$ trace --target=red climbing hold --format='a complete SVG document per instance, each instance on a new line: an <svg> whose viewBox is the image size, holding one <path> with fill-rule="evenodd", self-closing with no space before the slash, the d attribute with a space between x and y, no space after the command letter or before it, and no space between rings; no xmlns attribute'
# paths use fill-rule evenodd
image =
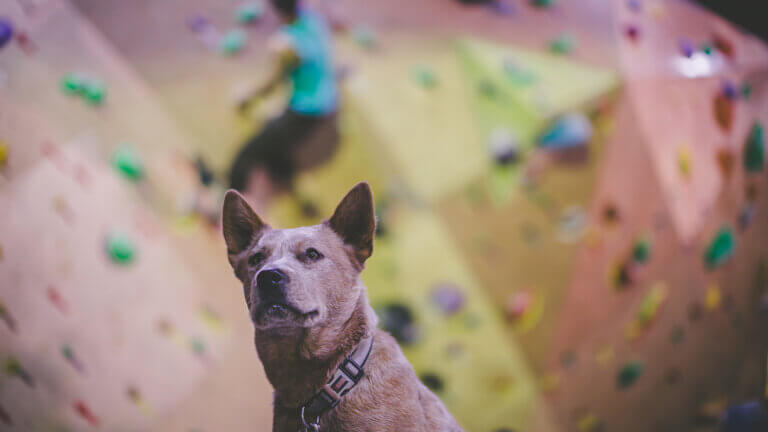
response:
<svg viewBox="0 0 768 432"><path fill-rule="evenodd" d="M77 400L74 404L73 407L79 416L89 423L92 427L99 428L99 420L93 413L87 405L81 400Z"/></svg>

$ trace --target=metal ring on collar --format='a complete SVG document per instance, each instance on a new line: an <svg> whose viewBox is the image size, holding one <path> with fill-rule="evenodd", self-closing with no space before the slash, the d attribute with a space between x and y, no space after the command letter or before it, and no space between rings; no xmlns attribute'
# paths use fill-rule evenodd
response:
<svg viewBox="0 0 768 432"><path fill-rule="evenodd" d="M310 422L308 423L305 418L305 406L302 406L301 409L300 417L301 417L302 424L306 431L315 431L315 432L319 431L319 417L320 419L319 415L314 422Z"/></svg>

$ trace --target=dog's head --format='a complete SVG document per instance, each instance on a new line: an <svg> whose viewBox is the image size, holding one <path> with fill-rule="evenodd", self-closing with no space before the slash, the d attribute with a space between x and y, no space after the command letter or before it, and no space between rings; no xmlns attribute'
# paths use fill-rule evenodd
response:
<svg viewBox="0 0 768 432"><path fill-rule="evenodd" d="M317 225L290 229L272 229L260 219L240 194L232 190L228 191L223 204L222 225L230 262L238 278L243 284L245 297L252 321L257 329L296 327L309 327L337 321L351 314L363 289L358 277L365 261L372 254L375 223L372 193L368 184L363 182L356 185L341 201L331 218Z"/></svg>

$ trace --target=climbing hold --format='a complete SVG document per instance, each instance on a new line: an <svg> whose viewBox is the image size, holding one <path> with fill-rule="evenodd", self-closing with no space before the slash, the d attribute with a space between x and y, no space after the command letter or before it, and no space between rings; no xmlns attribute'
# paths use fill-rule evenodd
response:
<svg viewBox="0 0 768 432"><path fill-rule="evenodd" d="M704 310L702 305L698 302L694 302L688 305L688 317L691 322L696 322L700 320L703 315Z"/></svg>
<svg viewBox="0 0 768 432"><path fill-rule="evenodd" d="M745 83L742 84L741 89L741 94L742 98L747 99L749 99L752 93L752 88L751 84L745 82Z"/></svg>
<svg viewBox="0 0 768 432"><path fill-rule="evenodd" d="M619 389L625 389L631 387L643 373L644 369L644 365L640 362L634 361L626 364L620 369L617 375L616 384Z"/></svg>
<svg viewBox="0 0 768 432"><path fill-rule="evenodd" d="M70 346L65 344L61 347L62 354L67 362L80 374L84 374L85 370L84 366L77 356L76 356L74 352Z"/></svg>
<svg viewBox="0 0 768 432"><path fill-rule="evenodd" d="M704 254L704 261L707 268L711 270L718 267L730 259L734 253L735 245L735 239L733 231L730 227L724 226L718 231L710 242Z"/></svg>
<svg viewBox="0 0 768 432"><path fill-rule="evenodd" d="M609 345L602 345L597 351L595 355L595 359L597 363L601 366L605 366L614 360L615 354L613 348Z"/></svg>
<svg viewBox="0 0 768 432"><path fill-rule="evenodd" d="M506 315L510 321L515 321L519 319L530 309L533 302L533 296L530 292L524 291L518 291L513 293L508 297L505 308Z"/></svg>
<svg viewBox="0 0 768 432"><path fill-rule="evenodd" d="M21 379L27 386L32 387L36 386L34 380L30 374L25 370L17 359L13 357L7 357L5 364L5 370L8 375Z"/></svg>
<svg viewBox="0 0 768 432"><path fill-rule="evenodd" d="M238 6L235 13L235 19L237 23L244 24L251 24L257 22L262 16L264 11L263 4L256 2L245 2Z"/></svg>
<svg viewBox="0 0 768 432"><path fill-rule="evenodd" d="M509 1L501 0L493 0L489 5L490 10L494 13L499 15L508 16L514 15L517 11L515 5Z"/></svg>
<svg viewBox="0 0 768 432"><path fill-rule="evenodd" d="M632 252L632 256L635 262L643 264L647 262L650 257L651 253L651 246L650 241L646 238L641 238L635 242Z"/></svg>
<svg viewBox="0 0 768 432"><path fill-rule="evenodd" d="M733 82L728 80L724 80L721 86L721 91L724 96L730 100L737 100L740 95L740 91Z"/></svg>
<svg viewBox="0 0 768 432"><path fill-rule="evenodd" d="M573 36L568 33L563 33L551 41L549 45L550 51L557 54L565 55L571 53L574 48L575 40Z"/></svg>
<svg viewBox="0 0 768 432"><path fill-rule="evenodd" d="M729 132L732 128L734 117L735 104L734 101L733 96L730 96L724 92L722 92L716 96L713 103L713 110L716 121L722 130Z"/></svg>
<svg viewBox="0 0 768 432"><path fill-rule="evenodd" d="M578 360L578 357L576 352L572 350L568 350L561 353L560 358L560 362L562 367L567 369L568 368L575 366Z"/></svg>
<svg viewBox="0 0 768 432"><path fill-rule="evenodd" d="M696 50L695 46L689 39L681 38L678 43L678 47L681 55L687 58L691 58Z"/></svg>
<svg viewBox="0 0 768 432"><path fill-rule="evenodd" d="M370 50L375 48L378 44L376 33L371 27L364 25L358 25L351 30L351 36L354 41L362 48Z"/></svg>
<svg viewBox="0 0 768 432"><path fill-rule="evenodd" d="M670 335L670 340L673 344L677 344L682 343L685 339L685 332L682 326L676 326L671 330Z"/></svg>
<svg viewBox="0 0 768 432"><path fill-rule="evenodd" d="M627 6L631 11L636 12L641 12L642 10L642 1L640 0L627 0L626 2Z"/></svg>
<svg viewBox="0 0 768 432"><path fill-rule="evenodd" d="M431 296L433 302L444 315L452 315L460 311L464 307L465 301L465 297L459 286L451 283L444 282L436 284L432 289Z"/></svg>
<svg viewBox="0 0 768 432"><path fill-rule="evenodd" d="M442 378L438 375L434 373L425 373L420 375L420 379L424 385L425 385L430 389L436 392L436 393L440 393L444 388L444 383Z"/></svg>
<svg viewBox="0 0 768 432"><path fill-rule="evenodd" d="M596 432L602 430L603 422L593 413L586 413L578 417L576 422L577 428L579 432Z"/></svg>
<svg viewBox="0 0 768 432"><path fill-rule="evenodd" d="M413 314L408 306L398 303L392 303L375 309L380 317L380 324L383 329L391 334L399 342L403 345L409 345L415 342L417 338L417 329L414 322Z"/></svg>
<svg viewBox="0 0 768 432"><path fill-rule="evenodd" d="M437 84L437 79L434 71L430 68L424 65L414 66L411 70L411 77L415 83L424 88L429 89L434 88Z"/></svg>
<svg viewBox="0 0 768 432"><path fill-rule="evenodd" d="M744 207L740 212L738 218L738 223L739 227L742 231L747 229L751 225L754 218L756 211L756 207L751 203L747 203Z"/></svg>
<svg viewBox="0 0 768 432"><path fill-rule="evenodd" d="M583 113L577 112L571 112L563 115L555 119L538 138L538 145L543 148L550 149L563 149L576 147L586 145L591 139L593 132L591 121Z"/></svg>
<svg viewBox="0 0 768 432"><path fill-rule="evenodd" d="M67 304L61 295L54 287L50 286L47 291L47 296L49 300L61 313L66 314L68 311L68 306Z"/></svg>
<svg viewBox="0 0 768 432"><path fill-rule="evenodd" d="M77 400L73 405L75 412L88 423L96 429L99 425L99 420L94 414L88 406L82 400Z"/></svg>
<svg viewBox="0 0 768 432"><path fill-rule="evenodd" d="M211 307L206 305L200 309L199 314L200 318L206 326L206 327L215 332L220 332L223 328L223 322L219 314L214 311Z"/></svg>
<svg viewBox="0 0 768 432"><path fill-rule="evenodd" d="M588 215L584 208L580 206L575 205L564 208L559 218L557 236L558 241L568 244L573 243L581 239L587 230L588 220Z"/></svg>
<svg viewBox="0 0 768 432"><path fill-rule="evenodd" d="M222 36L218 44L218 49L222 54L229 55L233 55L239 53L244 47L247 41L247 35L242 29L231 29Z"/></svg>
<svg viewBox="0 0 768 432"><path fill-rule="evenodd" d="M733 43L722 35L715 32L712 39L712 43L715 48L729 58L733 58L735 54L735 49Z"/></svg>
<svg viewBox="0 0 768 432"><path fill-rule="evenodd" d="M61 87L64 92L68 94L80 94L83 90L86 80L82 75L74 73L69 73L62 78L61 83Z"/></svg>
<svg viewBox="0 0 768 432"><path fill-rule="evenodd" d="M602 214L602 221L607 225L612 225L619 221L620 218L618 209L614 203L609 202L603 207Z"/></svg>
<svg viewBox="0 0 768 432"><path fill-rule="evenodd" d="M548 8L552 6L556 3L556 0L530 0L530 4L535 7L538 8Z"/></svg>
<svg viewBox="0 0 768 432"><path fill-rule="evenodd" d="M106 250L113 263L121 265L126 265L131 263L135 258L136 252L135 247L133 242L125 233L113 232L106 236Z"/></svg>
<svg viewBox="0 0 768 432"><path fill-rule="evenodd" d="M678 149L678 169L682 177L686 179L690 179L691 169L691 155L690 150L687 146L683 146Z"/></svg>
<svg viewBox="0 0 768 432"><path fill-rule="evenodd" d="M193 353L199 357L203 357L204 356L206 351L206 347L204 343L201 339L197 338L192 338L190 341L190 347Z"/></svg>
<svg viewBox="0 0 768 432"><path fill-rule="evenodd" d="M680 370L674 367L671 367L664 371L664 381L669 385L673 385L679 382L682 378L682 374Z"/></svg>
<svg viewBox="0 0 768 432"><path fill-rule="evenodd" d="M636 42L639 40L640 36L640 31L639 27L633 24L629 24L625 26L624 31L625 36L632 42Z"/></svg>
<svg viewBox="0 0 768 432"><path fill-rule="evenodd" d="M0 167L2 167L7 163L8 159L9 148L7 144L1 139L0 140Z"/></svg>
<svg viewBox="0 0 768 432"><path fill-rule="evenodd" d="M495 162L500 165L506 165L514 163L518 161L520 156L520 144L518 138L512 130L502 127L497 127L492 130L489 135L487 141L489 150Z"/></svg>
<svg viewBox="0 0 768 432"><path fill-rule="evenodd" d="M733 152L727 149L722 149L717 152L716 158L718 166L720 170L722 176L729 180L733 172L734 162L735 160Z"/></svg>
<svg viewBox="0 0 768 432"><path fill-rule="evenodd" d="M650 289L648 293L642 301L638 310L635 318L626 330L626 335L629 340L635 340L643 334L650 326L659 313L660 309L667 297L668 293L666 284L662 282L656 282Z"/></svg>
<svg viewBox="0 0 768 432"><path fill-rule="evenodd" d="M706 42L702 44L701 43L700 49L704 54L708 55L712 55L714 52L714 48L711 43Z"/></svg>
<svg viewBox="0 0 768 432"><path fill-rule="evenodd" d="M9 310L1 301L0 303L0 320L2 320L11 331L15 333L17 328L15 319L14 319Z"/></svg>
<svg viewBox="0 0 768 432"><path fill-rule="evenodd" d="M711 311L719 308L721 304L722 300L722 295L719 286L716 284L712 284L706 291L705 299L705 303L706 309Z"/></svg>
<svg viewBox="0 0 768 432"><path fill-rule="evenodd" d="M755 122L747 140L744 151L744 166L747 171L753 173L762 171L764 166L765 152L763 127L760 123Z"/></svg>
<svg viewBox="0 0 768 432"><path fill-rule="evenodd" d="M506 57L502 63L502 67L505 74L511 82L519 86L529 86L536 82L537 78L533 72L525 68L513 57Z"/></svg>
<svg viewBox="0 0 768 432"><path fill-rule="evenodd" d="M90 104L96 106L101 105L104 101L106 97L106 87L102 82L94 80L87 80L84 84L81 92L85 100Z"/></svg>
<svg viewBox="0 0 768 432"><path fill-rule="evenodd" d="M8 426L12 426L13 422L10 416L6 410L4 409L2 405L0 405L0 422Z"/></svg>
<svg viewBox="0 0 768 432"><path fill-rule="evenodd" d="M112 166L127 179L134 181L140 180L144 174L144 169L142 161L138 154L129 143L123 143L112 153Z"/></svg>
<svg viewBox="0 0 768 432"><path fill-rule="evenodd" d="M553 391L559 386L560 382L560 376L557 372L552 372L542 376L539 381L539 385L541 389L544 393L548 393Z"/></svg>
<svg viewBox="0 0 768 432"><path fill-rule="evenodd" d="M10 21L4 17L0 17L0 49L2 49L7 43L13 39L14 31L13 27Z"/></svg>

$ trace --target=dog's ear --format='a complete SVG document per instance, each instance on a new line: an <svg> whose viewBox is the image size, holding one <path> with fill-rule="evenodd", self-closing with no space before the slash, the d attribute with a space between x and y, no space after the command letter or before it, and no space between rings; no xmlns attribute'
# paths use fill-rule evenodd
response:
<svg viewBox="0 0 768 432"><path fill-rule="evenodd" d="M372 192L367 182L360 182L350 190L337 207L333 215L326 223L342 238L345 243L354 247L358 261L362 264L373 252L373 241L376 224Z"/></svg>
<svg viewBox="0 0 768 432"><path fill-rule="evenodd" d="M264 229L268 228L253 210L242 195L234 190L231 189L226 192L223 205L222 216L222 225L223 233L227 247L228 254L232 255L237 254L243 251L262 233Z"/></svg>

